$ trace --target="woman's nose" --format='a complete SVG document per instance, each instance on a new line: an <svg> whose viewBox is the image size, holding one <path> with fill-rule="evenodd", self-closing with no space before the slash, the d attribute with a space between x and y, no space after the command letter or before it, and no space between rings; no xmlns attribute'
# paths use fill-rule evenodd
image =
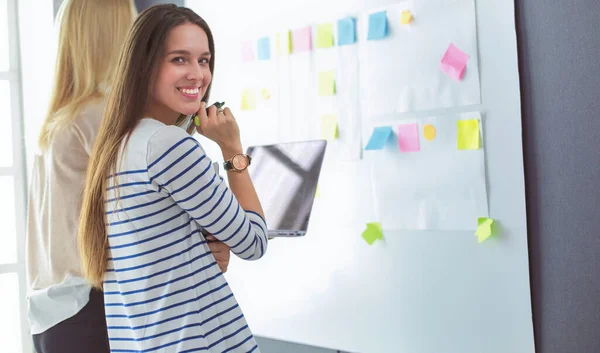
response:
<svg viewBox="0 0 600 353"><path fill-rule="evenodd" d="M203 75L202 70L199 64L194 64L196 65L192 65L186 75L186 79L192 81L202 81L203 79Z"/></svg>

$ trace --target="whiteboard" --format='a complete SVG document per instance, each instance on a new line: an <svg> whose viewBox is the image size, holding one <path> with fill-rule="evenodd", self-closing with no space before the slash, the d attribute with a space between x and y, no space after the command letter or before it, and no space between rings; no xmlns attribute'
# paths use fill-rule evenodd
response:
<svg viewBox="0 0 600 353"><path fill-rule="evenodd" d="M328 149L313 215L306 238L277 239L270 242L267 256L256 262L244 262L233 258L226 276L254 333L260 336L352 352L371 353L482 353L533 353L534 347L530 299L521 130L520 98L513 2L480 0L476 2L479 76L481 104L423 112L409 112L393 119L419 119L478 111L482 116L489 213L500 225L500 234L481 244L477 243L472 231L421 231L384 229L385 239L369 247L360 236L366 224L377 217L369 159L339 161L343 144L332 143ZM208 21L216 37L216 70L212 96L216 100L237 101L245 84L243 67L240 63L240 44L244 39L257 38L281 28L295 28L387 6L398 2L382 0L318 1L314 0L283 2L264 0L249 2L238 0L217 2L187 1L188 5ZM252 127L264 124L259 113L250 118L236 110L245 142L260 140L261 131ZM221 158L215 146L203 139L202 143L215 160ZM448 4L464 0L423 1L417 4ZM315 133L315 125L306 126L295 120L306 134ZM280 132L295 133L284 122L278 121ZM305 109L314 111L318 106L313 99ZM307 120L315 118L316 111Z"/></svg>

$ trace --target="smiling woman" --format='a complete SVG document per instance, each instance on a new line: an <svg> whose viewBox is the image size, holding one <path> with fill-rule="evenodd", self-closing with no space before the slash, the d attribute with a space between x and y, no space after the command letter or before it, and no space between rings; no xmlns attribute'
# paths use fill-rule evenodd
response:
<svg viewBox="0 0 600 353"><path fill-rule="evenodd" d="M200 122L197 130L220 147L225 159L238 158L242 151L239 129L230 109L219 111L214 106L206 110L215 62L213 36L206 22L191 10L173 5L158 5L145 10L136 21L123 47L101 126L93 151L86 181L79 233L79 243L85 277L96 287L104 289L106 316L111 352L162 351L259 352L256 342L207 242L206 233L228 245L234 254L243 259L252 260L262 258L267 248L266 224L260 204L246 168L236 169L229 177L230 189L214 171L211 161L200 144L177 124L179 116L198 114Z"/></svg>

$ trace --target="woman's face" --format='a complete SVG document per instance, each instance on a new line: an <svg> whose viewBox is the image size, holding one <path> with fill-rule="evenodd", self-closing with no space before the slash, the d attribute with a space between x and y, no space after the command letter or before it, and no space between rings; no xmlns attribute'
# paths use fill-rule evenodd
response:
<svg viewBox="0 0 600 353"><path fill-rule="evenodd" d="M212 75L209 66L211 54L207 35L203 29L194 24L186 23L173 28L168 34L163 55L159 64L156 81L150 91L151 95L150 103L146 113L159 120L173 123L180 114L190 115L196 113L211 81Z"/></svg>

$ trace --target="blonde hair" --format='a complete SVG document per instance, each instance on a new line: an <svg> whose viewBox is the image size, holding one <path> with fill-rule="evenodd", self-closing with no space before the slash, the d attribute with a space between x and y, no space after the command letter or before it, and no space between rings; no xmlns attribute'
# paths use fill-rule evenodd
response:
<svg viewBox="0 0 600 353"><path fill-rule="evenodd" d="M210 71L214 76L214 67L215 53L213 36L206 22L192 10L171 4L164 4L150 7L141 13L135 22L123 46L117 66L117 72L108 97L103 117L88 167L78 233L78 243L84 277L96 288L101 290L108 261L108 240L105 205L107 182L112 179L116 191L118 191L116 176L119 152L123 144L142 118L144 110L149 101L151 89L157 75L160 60L164 55L164 48L168 33L174 28L187 22L201 27L207 35L211 54L209 65ZM202 100L206 103L209 99L210 84Z"/></svg>
<svg viewBox="0 0 600 353"><path fill-rule="evenodd" d="M106 90L114 76L119 51L123 42L137 15L133 0L66 0L61 7L59 19L60 23L59 38L53 90L47 115L42 126L38 142L41 149L45 149L50 145L55 132L69 124L84 105L91 101L104 98Z"/></svg>

